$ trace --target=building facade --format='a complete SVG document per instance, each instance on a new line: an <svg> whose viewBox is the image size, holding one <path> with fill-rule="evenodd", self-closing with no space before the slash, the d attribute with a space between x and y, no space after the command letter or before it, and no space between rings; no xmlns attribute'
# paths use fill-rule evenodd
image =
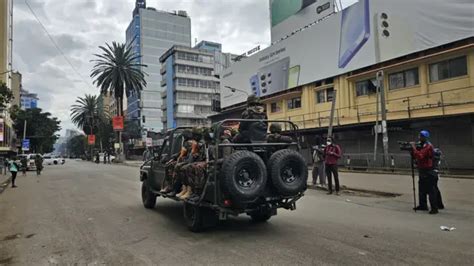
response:
<svg viewBox="0 0 474 266"><path fill-rule="evenodd" d="M13 0L4 0L0 2L0 83L5 83L8 89L12 89L12 62L13 22ZM15 154L17 150L16 145L16 136L13 127L13 122L8 111L9 103L6 108L0 110L0 157L9 156Z"/></svg>
<svg viewBox="0 0 474 266"><path fill-rule="evenodd" d="M11 89L13 96L13 98L11 104L12 106L16 106L20 107L21 105L20 96L22 88L22 77L21 73L17 72L12 72L12 76Z"/></svg>
<svg viewBox="0 0 474 266"><path fill-rule="evenodd" d="M163 112L161 108L162 104L161 94L162 90L159 58L170 48L174 45L191 46L191 22L185 11L170 12L160 11L150 7L146 8L146 4L144 0L138 0L133 14L133 18L126 32L126 40L127 44L131 45L136 53L140 55L140 63L147 66L142 69L146 74L145 78L147 85L139 95L132 95L128 98L127 119L135 121L147 131L160 132L163 128L161 120Z"/></svg>
<svg viewBox="0 0 474 266"><path fill-rule="evenodd" d="M38 103L39 99L37 94L35 93L30 93L29 91L25 90L21 90L20 95L20 106L22 110L24 110L38 108Z"/></svg>

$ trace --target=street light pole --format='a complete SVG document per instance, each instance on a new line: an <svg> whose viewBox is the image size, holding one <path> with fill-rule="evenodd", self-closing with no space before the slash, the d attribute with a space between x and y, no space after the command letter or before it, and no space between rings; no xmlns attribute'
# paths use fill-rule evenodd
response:
<svg viewBox="0 0 474 266"><path fill-rule="evenodd" d="M226 88L230 89L231 91L231 92L235 93L237 91L243 93L247 96L251 95L246 91L232 87L228 86L223 86Z"/></svg>

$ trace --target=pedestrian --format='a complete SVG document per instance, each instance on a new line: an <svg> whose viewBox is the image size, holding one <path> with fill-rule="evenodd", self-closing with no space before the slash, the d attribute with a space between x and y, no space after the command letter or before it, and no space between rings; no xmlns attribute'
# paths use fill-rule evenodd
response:
<svg viewBox="0 0 474 266"><path fill-rule="evenodd" d="M41 175L41 171L43 170L43 159L41 155L37 154L35 157L35 163L37 175Z"/></svg>
<svg viewBox="0 0 474 266"><path fill-rule="evenodd" d="M437 186L438 176L434 169L433 161L434 151L434 147L429 141L430 133L426 130L421 130L419 136L419 143L412 143L412 153L416 163L419 173L419 205L413 209L418 210L428 211L427 196L429 197L430 207L431 207L430 214L437 214L439 209L438 202L438 191Z"/></svg>
<svg viewBox="0 0 474 266"><path fill-rule="evenodd" d="M9 163L9 170L12 176L12 181L11 179L12 184L11 186L12 188L16 188L15 182L17 175L18 169L19 171L19 166L15 160L17 158L13 158Z"/></svg>
<svg viewBox="0 0 474 266"><path fill-rule="evenodd" d="M332 176L334 177L335 185L336 195L339 195L340 188L339 183L337 161L341 158L342 154L341 149L339 145L333 143L333 139L328 136L326 146L324 150L325 170L328 183L328 194L333 194L332 180Z"/></svg>
<svg viewBox="0 0 474 266"><path fill-rule="evenodd" d="M24 156L22 156L20 160L22 175L25 176L26 176L26 175L28 160L25 154Z"/></svg>
<svg viewBox="0 0 474 266"><path fill-rule="evenodd" d="M111 164L111 156L110 152L111 151L107 152L107 158L108 164Z"/></svg>
<svg viewBox="0 0 474 266"><path fill-rule="evenodd" d="M95 162L98 164L100 163L100 156L98 152L97 151L96 156Z"/></svg>
<svg viewBox="0 0 474 266"><path fill-rule="evenodd" d="M312 183L314 186L317 185L317 180L319 176L319 185L325 188L326 184L325 166L324 161L324 150L325 146L323 145L317 145L312 148L314 149L312 157L313 161L312 178Z"/></svg>
<svg viewBox="0 0 474 266"><path fill-rule="evenodd" d="M103 157L103 163L106 164L107 162L107 152L104 152Z"/></svg>

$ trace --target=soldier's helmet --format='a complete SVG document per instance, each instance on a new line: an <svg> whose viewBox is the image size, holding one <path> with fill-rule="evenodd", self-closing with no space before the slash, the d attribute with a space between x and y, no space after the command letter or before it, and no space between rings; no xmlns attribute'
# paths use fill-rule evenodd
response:
<svg viewBox="0 0 474 266"><path fill-rule="evenodd" d="M251 106L254 105L259 105L261 104L260 99L258 96L251 94L253 95L249 95L247 99L247 105Z"/></svg>
<svg viewBox="0 0 474 266"><path fill-rule="evenodd" d="M278 123L272 123L270 126L270 133L274 134L275 133L280 133L282 130L282 128L280 124Z"/></svg>
<svg viewBox="0 0 474 266"><path fill-rule="evenodd" d="M192 130L192 136L194 140L199 141L202 139L203 133L203 129L199 127L194 127Z"/></svg>
<svg viewBox="0 0 474 266"><path fill-rule="evenodd" d="M191 130L189 129L185 129L182 133L182 135L185 141L186 140L190 140L193 136L193 134Z"/></svg>

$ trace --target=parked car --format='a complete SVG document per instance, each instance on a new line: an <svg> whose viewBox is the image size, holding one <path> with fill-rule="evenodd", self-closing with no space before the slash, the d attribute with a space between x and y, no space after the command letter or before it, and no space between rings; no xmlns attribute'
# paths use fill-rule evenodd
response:
<svg viewBox="0 0 474 266"><path fill-rule="evenodd" d="M162 185L170 172L167 168L168 162L181 150L183 143L182 133L186 128L178 128L168 131L163 144L158 153L153 159L146 162L140 167L140 180L142 184L142 200L144 207L150 209L155 207L157 197L168 198L177 201L183 201L186 224L191 231L196 232L215 225L221 220L226 220L228 216L236 216L240 214L247 214L256 222L265 222L277 213L278 207L293 211L296 207L296 201L302 197L307 187L308 170L306 162L301 153L300 138L297 133L297 126L289 121L266 121L270 123L276 123L285 124L289 126L285 134L292 137L292 143L280 141L268 143L259 139L251 139L249 143L221 143L220 136L226 123L248 122L252 120L233 119L220 122L213 125L216 130L212 141L213 145L209 147L210 151L206 153L206 158L209 162L206 167L205 187L195 200L183 200L173 195L161 192ZM233 153L223 159L222 147L233 147ZM209 155L212 150L218 160L210 161Z"/></svg>

